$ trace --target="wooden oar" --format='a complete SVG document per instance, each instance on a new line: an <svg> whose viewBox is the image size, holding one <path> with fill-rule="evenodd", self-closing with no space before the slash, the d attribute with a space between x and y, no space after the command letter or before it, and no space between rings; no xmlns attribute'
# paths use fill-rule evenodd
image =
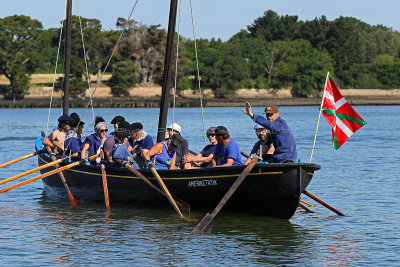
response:
<svg viewBox="0 0 400 267"><path fill-rule="evenodd" d="M146 176L144 176L141 172L134 168L133 167L133 166L127 163L124 166L129 170L136 175L141 179L147 184L158 192L166 197L168 196L160 189L148 180ZM190 205L182 200L173 195L172 196L173 198L179 207L182 211L188 214L190 214Z"/></svg>
<svg viewBox="0 0 400 267"><path fill-rule="evenodd" d="M254 157L247 166L234 183L222 199L214 210L211 215L207 213L197 226L196 226L190 234L192 235L195 234L200 234L208 230L211 226L214 218L217 214L222 208L237 189L250 172L256 164L258 162L258 158Z"/></svg>
<svg viewBox="0 0 400 267"><path fill-rule="evenodd" d="M197 153L191 150L188 150L188 152L195 156L199 153Z"/></svg>
<svg viewBox="0 0 400 267"><path fill-rule="evenodd" d="M308 206L312 207L316 206L314 205L313 204L306 201L302 199L300 199L300 203L301 202L308 205Z"/></svg>
<svg viewBox="0 0 400 267"><path fill-rule="evenodd" d="M312 194L308 192L305 189L303 193L305 194L316 201L329 209L337 214L341 216L346 216L338 210L334 208L328 204L318 198Z"/></svg>
<svg viewBox="0 0 400 267"><path fill-rule="evenodd" d="M78 202L71 192L66 180L66 179L63 173L62 172L58 172L59 176L63 183L68 193L68 198L71 204L71 206L77 206L78 204ZM51 159L54 161L52 162L56 161L56 160L55 156L51 156ZM55 163L57 164L55 164L58 169L59 165L59 164ZM49 146L49 151L51 151L50 148ZM77 152L76 154L78 154Z"/></svg>
<svg viewBox="0 0 400 267"><path fill-rule="evenodd" d="M38 167L27 171L14 176L0 181L0 185L14 180L32 173L48 167L59 163L63 161L65 159L59 159L54 161L53 161ZM74 154L71 156L74 157L78 156L79 153L78 152Z"/></svg>
<svg viewBox="0 0 400 267"><path fill-rule="evenodd" d="M312 213L313 213L315 212L311 210L305 206L303 204L299 203L299 207L303 208L305 211Z"/></svg>
<svg viewBox="0 0 400 267"><path fill-rule="evenodd" d="M6 163L0 164L0 168L7 166L12 164L23 160L39 154L44 152L44 150L40 150L35 152L34 152L18 158L7 162Z"/></svg>
<svg viewBox="0 0 400 267"><path fill-rule="evenodd" d="M73 163L72 163L59 168L48 172L44 174L31 178L19 183L9 187L0 190L0 193L3 193L21 186L32 182L60 172L78 165L81 163L78 161ZM89 157L89 160L91 160L95 159L99 157L99 154Z"/></svg>
<svg viewBox="0 0 400 267"><path fill-rule="evenodd" d="M150 169L156 179L160 185L160 186L171 204L175 210L179 215L181 219L184 219L188 221L197 221L197 219L187 218L183 216L179 208L174 200L171 195L169 191L162 180L154 166L151 166ZM142 155L143 155L147 163L148 162L150 161L150 159L146 152L141 148Z"/></svg>
<svg viewBox="0 0 400 267"><path fill-rule="evenodd" d="M100 150L100 155L102 160L101 163L101 167L102 177L104 193L106 207L108 212L110 212L109 198L108 189L107 179L106 174L104 160L104 152L102 148Z"/></svg>

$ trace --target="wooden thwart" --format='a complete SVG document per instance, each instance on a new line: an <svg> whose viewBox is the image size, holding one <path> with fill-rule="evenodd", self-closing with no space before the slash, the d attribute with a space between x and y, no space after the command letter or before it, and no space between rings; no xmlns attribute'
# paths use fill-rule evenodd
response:
<svg viewBox="0 0 400 267"><path fill-rule="evenodd" d="M237 189L250 172L256 164L258 162L258 158L254 157L240 175L225 195L211 214L207 213L205 216L196 227L192 230L191 235L196 234L200 234L206 231L208 231L212 224L214 218L223 207L229 199Z"/></svg>

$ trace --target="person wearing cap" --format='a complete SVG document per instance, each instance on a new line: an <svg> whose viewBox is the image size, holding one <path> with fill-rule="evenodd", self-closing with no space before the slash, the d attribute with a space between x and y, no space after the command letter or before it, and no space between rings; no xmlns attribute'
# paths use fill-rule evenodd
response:
<svg viewBox="0 0 400 267"><path fill-rule="evenodd" d="M210 127L207 131L207 136L211 144L207 145L200 153L195 156L189 154L185 157L184 158L185 165L184 166L185 169L189 168L206 167L211 167L211 162L214 156L214 151L217 144L217 141L215 137L215 131L216 127Z"/></svg>
<svg viewBox="0 0 400 267"><path fill-rule="evenodd" d="M223 126L218 126L215 130L216 139L218 143L215 148L214 152L214 156L212 162L212 167L216 167L235 166L243 164L238 144L232 139L230 137L228 130Z"/></svg>
<svg viewBox="0 0 400 267"><path fill-rule="evenodd" d="M121 122L113 137L114 137L115 143L110 154L108 167L109 166L110 167L118 168L122 167L124 162L129 162L132 156L130 152L127 148L125 144L127 143L127 139L130 134L130 130L122 127L124 127L124 122ZM128 122L127 124L130 126Z"/></svg>
<svg viewBox="0 0 400 267"><path fill-rule="evenodd" d="M82 134L85 122L81 121L78 114L76 113L71 113L70 115L73 119L73 121L71 121L71 128L66 134L66 138L64 144L65 150L64 154L68 156L81 151L82 142L81 137L82 139L81 134Z"/></svg>
<svg viewBox="0 0 400 267"><path fill-rule="evenodd" d="M182 141L179 146L175 149L176 153L176 159L175 164L177 168L183 169L184 167L185 162L184 161L184 157L188 155L189 151L188 153L189 148L188 141L181 136L182 129L180 125L176 123L174 123L168 126L167 130L169 138L176 134L180 136L182 140Z"/></svg>
<svg viewBox="0 0 400 267"><path fill-rule="evenodd" d="M254 154L260 157L264 157L266 155L272 155L274 151L274 146L272 145L272 141L270 137L270 131L268 130L264 127L258 124L257 123L254 127L255 133L259 140L255 143L250 153L250 155L254 155ZM244 165L248 165L251 160L251 157L248 157L244 163Z"/></svg>
<svg viewBox="0 0 400 267"><path fill-rule="evenodd" d="M118 129L119 122L120 124L121 122L125 121L125 118L123 116L117 115L119 116L116 116L112 119L111 124L113 124L114 128L114 131L110 133L110 135L114 135L115 133Z"/></svg>
<svg viewBox="0 0 400 267"><path fill-rule="evenodd" d="M111 160L111 156L110 155L112 151L115 144L116 144L115 139L115 133L114 135L110 135L105 141L103 145L103 149L105 153L106 158L109 160ZM120 121L118 128L116 132L120 131L128 133L128 137L131 132L132 132L132 128L128 121L122 121L121 123ZM129 148L129 144L127 141L125 144L126 148Z"/></svg>
<svg viewBox="0 0 400 267"><path fill-rule="evenodd" d="M147 132L143 130L143 126L140 122L136 122L131 124L132 130L132 132L128 140L130 146L128 150L130 150L132 153L135 160L140 167L140 168L144 168L145 166L145 162L143 158L140 153L142 148L146 153L155 145L152 138Z"/></svg>
<svg viewBox="0 0 400 267"><path fill-rule="evenodd" d="M107 131L108 131L106 122L105 121L102 117L96 117L95 120L95 124L94 131L96 132L87 137L86 138L83 143L81 149L81 155L82 164L86 161L87 163L87 158L92 156L95 155L99 154L100 150L100 149L103 145L103 144L106 139ZM90 162L90 164L95 165L100 162L100 157Z"/></svg>
<svg viewBox="0 0 400 267"><path fill-rule="evenodd" d="M43 144L46 146L50 147L53 153L60 155L62 155L64 151L64 146L66 134L70 129L70 125L73 120L73 118L67 115L63 115L58 118L59 123L57 129L53 131L50 135L43 140Z"/></svg>
<svg viewBox="0 0 400 267"><path fill-rule="evenodd" d="M156 144L149 150L147 154L150 157L150 161L153 163L155 168L160 169L176 169L178 168L175 163L176 159L176 148L182 145L183 139L179 134L173 134L169 139Z"/></svg>
<svg viewBox="0 0 400 267"><path fill-rule="evenodd" d="M248 116L253 119L253 121L263 126L270 131L272 143L275 148L273 155L268 159L268 162L274 163L297 162L297 152L295 140L293 135L288 125L279 115L279 108L275 105L268 105L265 109L266 118L262 117L264 116L254 114L251 110L251 106L249 102L246 102L246 108L241 110Z"/></svg>

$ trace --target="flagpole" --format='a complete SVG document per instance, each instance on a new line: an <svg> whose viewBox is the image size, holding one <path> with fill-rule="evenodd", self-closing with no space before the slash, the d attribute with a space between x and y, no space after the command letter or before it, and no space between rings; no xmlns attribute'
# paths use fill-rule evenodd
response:
<svg viewBox="0 0 400 267"><path fill-rule="evenodd" d="M319 126L320 118L322 112L322 108L324 97L325 92L328 78L329 77L329 73L328 71L325 83L323 95L321 101L321 103L319 111L318 119L315 134L312 149L309 161L309 163L311 163L315 147L316 139Z"/></svg>

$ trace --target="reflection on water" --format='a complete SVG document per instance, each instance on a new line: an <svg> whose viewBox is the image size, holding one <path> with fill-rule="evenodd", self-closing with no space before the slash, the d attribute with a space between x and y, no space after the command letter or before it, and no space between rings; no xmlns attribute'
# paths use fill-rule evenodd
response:
<svg viewBox="0 0 400 267"><path fill-rule="evenodd" d="M316 173L309 187L310 192L345 213L346 217L339 217L320 205L312 208L316 213L310 215L299 209L291 220L287 220L222 211L216 218L210 233L197 236L188 235L197 224L178 219L173 209L166 209L121 205L112 205L109 217L103 203L94 204L81 201L79 206L71 207L68 200L51 197L44 192L42 183L38 181L0 195L0 265L93 265L97 264L130 265L241 265L348 266L371 265L376 266L399 265L400 235L398 228L400 202L398 195L400 180L397 169L397 160L400 156L398 143L400 139L400 125L395 123L387 130L387 121L397 121L400 107L396 106L378 107L356 107L368 124L350 138L340 150L336 151L331 146L331 130L326 123L321 123L313 162L321 164L323 168ZM34 136L44 129L48 111L44 109L23 110L2 110L0 152L3 162L16 158L33 151ZM226 125L244 152L249 152L255 139L252 122L241 115L240 108L205 108L206 126ZM281 107L281 114L290 125L295 136L301 161L308 161L319 107ZM201 117L197 109L178 109L175 117L183 128L183 136L188 139L192 150L198 151L203 147ZM146 130L154 136L156 132L158 113L155 109L98 109L96 113L110 121L115 114L123 115L130 121L142 121ZM11 166L0 168L0 180L37 166L37 158L31 158ZM202 219L207 211L193 211L190 217ZM91 129L89 120L84 135ZM24 127L15 127L22 119ZM256 112L262 112L261 108L255 108Z"/></svg>

